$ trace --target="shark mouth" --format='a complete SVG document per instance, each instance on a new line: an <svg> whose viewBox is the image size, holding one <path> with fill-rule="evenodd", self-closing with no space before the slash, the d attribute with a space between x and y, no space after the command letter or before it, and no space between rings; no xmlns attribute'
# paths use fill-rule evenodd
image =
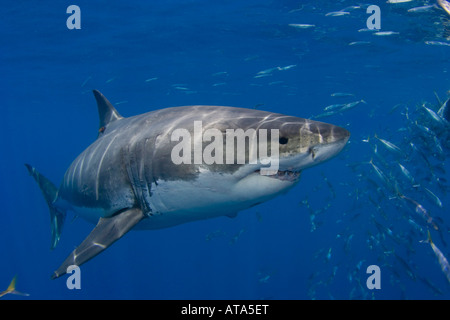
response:
<svg viewBox="0 0 450 320"><path fill-rule="evenodd" d="M299 180L301 173L301 171L300 171L279 170L278 170L276 174L270 175L265 175L268 177L273 178L278 180L295 182ZM260 170L257 170L254 172L260 174Z"/></svg>

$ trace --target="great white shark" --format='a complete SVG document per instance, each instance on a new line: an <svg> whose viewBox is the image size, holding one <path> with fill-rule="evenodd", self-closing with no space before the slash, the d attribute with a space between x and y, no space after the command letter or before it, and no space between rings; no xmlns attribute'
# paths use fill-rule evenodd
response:
<svg viewBox="0 0 450 320"><path fill-rule="evenodd" d="M58 188L33 167L26 164L27 169L39 185L50 210L53 249L58 243L67 211L73 211L78 215L96 224L93 230L52 275L53 279L65 274L70 265L81 265L107 248L131 229L152 229L165 228L192 221L222 216L234 216L239 212L285 193L299 182L300 172L304 169L326 161L339 153L347 143L350 133L342 127L317 121L252 109L218 106L187 106L162 109L126 118L122 117L108 100L99 91L94 90L100 121L97 139L72 162ZM193 135L195 121L201 121L203 132L211 128L224 134L230 129L254 130L267 129L269 137L271 130L276 129L279 135L277 170L271 174L260 174L268 166L262 162L252 163L248 161L239 164L195 162L176 164L171 157L174 147L180 142L173 139L173 131L182 128ZM269 147L275 148L272 140L268 139ZM208 143L203 140L200 146L205 147ZM225 148L222 152L231 152Z"/></svg>

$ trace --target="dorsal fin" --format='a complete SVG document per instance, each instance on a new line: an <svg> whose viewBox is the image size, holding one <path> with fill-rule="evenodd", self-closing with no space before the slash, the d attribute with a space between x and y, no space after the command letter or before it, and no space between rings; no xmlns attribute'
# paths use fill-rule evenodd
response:
<svg viewBox="0 0 450 320"><path fill-rule="evenodd" d="M103 133L107 125L115 121L123 118L117 111L111 103L106 99L104 95L97 90L93 90L93 93L97 102L100 123L99 126L99 133Z"/></svg>

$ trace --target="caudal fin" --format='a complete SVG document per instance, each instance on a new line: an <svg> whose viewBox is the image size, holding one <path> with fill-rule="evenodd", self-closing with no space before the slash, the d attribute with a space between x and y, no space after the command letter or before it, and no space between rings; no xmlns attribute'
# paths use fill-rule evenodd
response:
<svg viewBox="0 0 450 320"><path fill-rule="evenodd" d="M55 248L60 238L64 222L66 216L66 212L60 208L58 208L53 204L57 197L58 190L54 184L36 170L35 168L28 164L25 164L29 173L34 179L38 184L41 190L46 201L50 211L51 227L52 240L51 241L51 249Z"/></svg>
<svg viewBox="0 0 450 320"><path fill-rule="evenodd" d="M10 292L15 290L15 288L17 276L14 276L14 277L11 282L6 291Z"/></svg>
<svg viewBox="0 0 450 320"><path fill-rule="evenodd" d="M431 231L427 230L427 242L430 243L431 246L433 243L430 232Z"/></svg>
<svg viewBox="0 0 450 320"><path fill-rule="evenodd" d="M29 294L20 292L16 290L15 290L17 275L16 277L15 275L10 284L6 290L0 293L0 297L1 297L7 294L14 294L24 296L29 296Z"/></svg>

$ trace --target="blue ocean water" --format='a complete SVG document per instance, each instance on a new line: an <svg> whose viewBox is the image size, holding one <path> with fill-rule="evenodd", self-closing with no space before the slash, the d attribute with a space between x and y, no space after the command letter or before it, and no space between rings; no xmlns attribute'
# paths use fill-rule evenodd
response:
<svg viewBox="0 0 450 320"><path fill-rule="evenodd" d="M0 270L0 291L6 289L13 276L17 275L17 290L31 294L27 297L7 295L2 299L450 299L450 285L427 239L427 229L442 254L450 259L448 207L450 203L447 156L449 152L447 125L434 120L423 106L435 111L450 95L450 15L438 7L413 8L434 5L434 1L414 1L402 3L370 2L380 8L381 30L367 30L367 6L353 1L319 1L231 0L226 2L199 0L149 1L75 1L24 1L4 4L0 14L1 52L1 157ZM37 186L23 164L29 163L58 185L70 164L98 135L98 113L91 89L99 89L125 117L166 107L197 104L220 105L253 108L323 121L347 128L352 134L347 147L335 159L304 171L300 183L288 193L241 213L235 218L222 217L154 231L132 231L98 256L81 267L81 290L68 290L65 278L50 280L50 275L94 227L88 222L68 216L59 245L50 251L50 229L48 208ZM66 7L74 4L81 8L81 29L68 30ZM379 265L381 289L369 289L366 284L369 265ZM326 106L361 101L355 107L332 114L323 114ZM412 180L399 170L398 162L409 170ZM401 152L387 148L385 140L397 145Z"/></svg>

